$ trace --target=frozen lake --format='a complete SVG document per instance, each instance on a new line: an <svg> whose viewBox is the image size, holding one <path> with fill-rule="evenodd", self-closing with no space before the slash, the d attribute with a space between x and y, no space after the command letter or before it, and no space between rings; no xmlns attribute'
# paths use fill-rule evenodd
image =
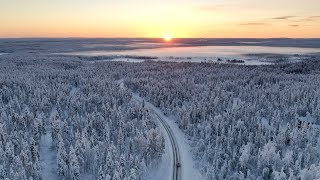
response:
<svg viewBox="0 0 320 180"><path fill-rule="evenodd" d="M161 48L145 49L123 50L113 50L105 51L107 50L93 51L79 51L75 52L65 53L63 54L72 55L94 56L115 55L122 55L143 56L147 56L168 57L172 56L177 57L215 57L230 58L234 58L251 59L246 55L251 54L257 54L255 55L264 54L292 55L301 54L320 53L320 48L308 48L286 47L281 47L259 46L196 46L194 47L171 47Z"/></svg>

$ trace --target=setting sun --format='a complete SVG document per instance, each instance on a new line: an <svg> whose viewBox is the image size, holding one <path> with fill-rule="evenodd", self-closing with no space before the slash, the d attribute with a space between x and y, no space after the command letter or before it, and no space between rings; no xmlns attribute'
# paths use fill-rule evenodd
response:
<svg viewBox="0 0 320 180"><path fill-rule="evenodd" d="M164 37L164 39L166 42L170 42L172 40L172 36L170 34L166 34Z"/></svg>

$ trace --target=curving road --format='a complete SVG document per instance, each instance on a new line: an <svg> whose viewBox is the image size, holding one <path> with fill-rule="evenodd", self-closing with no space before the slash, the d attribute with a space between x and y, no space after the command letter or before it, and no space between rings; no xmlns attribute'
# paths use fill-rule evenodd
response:
<svg viewBox="0 0 320 180"><path fill-rule="evenodd" d="M172 130L168 124L163 118L154 108L152 105L146 105L147 108L153 113L165 130L170 140L170 143L172 147L172 154L173 166L172 180L181 180L181 165L182 167L181 157L178 144L176 140L175 136ZM141 102L145 102L144 99L139 96L135 95L133 95L133 97L136 101ZM148 104L150 103L146 103L144 104Z"/></svg>
<svg viewBox="0 0 320 180"><path fill-rule="evenodd" d="M176 138L172 130L168 124L163 118L154 108L152 105L146 105L146 106L149 110L153 112L153 113L159 121L161 125L162 125L170 140L170 143L172 147L172 154L173 166L172 180L181 180L181 165L182 167L181 157L178 144L176 140ZM133 94L133 99L141 103L146 101L141 97L135 94ZM123 79L119 80L120 89L124 89L126 88L124 85ZM148 104L150 103L146 103L144 104Z"/></svg>
<svg viewBox="0 0 320 180"><path fill-rule="evenodd" d="M169 137L172 146L173 154L173 174L172 179L175 180L180 180L181 178L181 161L179 149L176 139L170 127L166 122L157 112L152 109L157 118L164 128Z"/></svg>

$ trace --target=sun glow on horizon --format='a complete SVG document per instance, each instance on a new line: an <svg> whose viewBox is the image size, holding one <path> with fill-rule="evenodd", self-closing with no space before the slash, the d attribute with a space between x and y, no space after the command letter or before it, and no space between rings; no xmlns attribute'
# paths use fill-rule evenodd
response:
<svg viewBox="0 0 320 180"><path fill-rule="evenodd" d="M173 39L172 38L171 34L167 34L163 37L164 41L169 42Z"/></svg>

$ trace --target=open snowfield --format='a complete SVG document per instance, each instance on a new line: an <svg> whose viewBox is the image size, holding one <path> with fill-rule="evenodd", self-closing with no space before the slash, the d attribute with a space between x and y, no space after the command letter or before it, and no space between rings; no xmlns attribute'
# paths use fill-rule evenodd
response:
<svg viewBox="0 0 320 180"><path fill-rule="evenodd" d="M112 57L111 61L136 62L141 62L145 61L144 59L126 58L122 56L141 57L156 57L158 58L149 60L156 61L185 62L203 62L226 63L232 63L238 59L240 63L236 63L234 64L255 65L268 65L279 61L296 62L310 57L312 54L320 52L320 48L308 48L286 47L278 47L260 46L256 46L205 46L183 47L174 47L149 46L151 47L129 46L132 47L136 47L136 49L110 50L101 50L79 51L64 53L57 53L57 54L73 56L92 56L90 57L101 56ZM101 61L108 61L107 60L99 60Z"/></svg>
<svg viewBox="0 0 320 180"><path fill-rule="evenodd" d="M66 54L70 55L99 56L108 56L106 55L113 56L120 55L143 56L147 56L168 57L172 56L173 57L210 57L233 58L238 58L247 59L246 54L275 54L282 55L280 54L287 55L302 54L315 53L320 52L320 48L307 48L285 47L280 47L258 46L196 46L194 47L177 47L155 48L138 49L130 50L125 50L119 51L115 50L111 51L95 51L71 52Z"/></svg>

